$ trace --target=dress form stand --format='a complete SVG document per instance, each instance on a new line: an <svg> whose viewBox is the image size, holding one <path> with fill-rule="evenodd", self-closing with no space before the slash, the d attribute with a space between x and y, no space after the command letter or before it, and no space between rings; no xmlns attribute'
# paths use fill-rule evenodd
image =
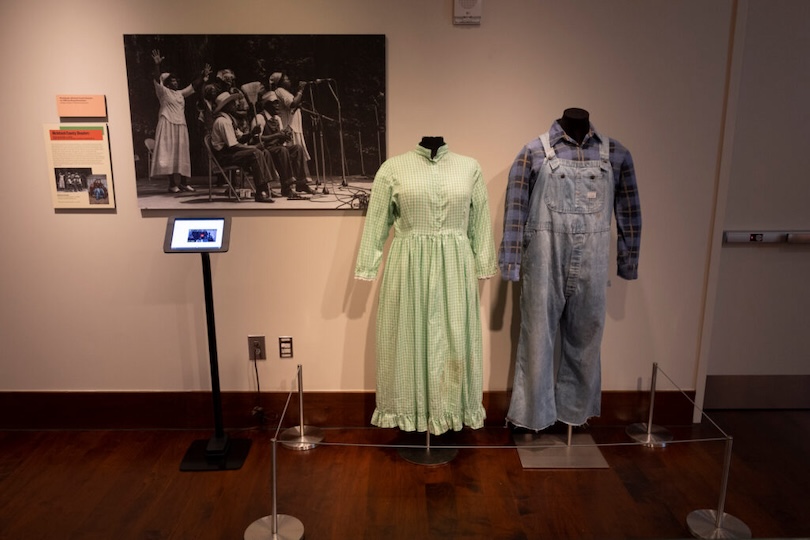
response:
<svg viewBox="0 0 810 540"><path fill-rule="evenodd" d="M401 448L398 452L400 456L407 461L415 464L432 466L445 464L453 460L458 455L458 450L454 448L435 447L431 447L430 432L426 430L426 440L425 447L409 447Z"/></svg>
<svg viewBox="0 0 810 540"><path fill-rule="evenodd" d="M405 460L411 463L419 465L434 466L446 464L455 459L458 453L458 449L454 448L438 447L431 446L431 435L429 430L425 430L425 446L423 447L414 445L403 447L398 450L398 454Z"/></svg>

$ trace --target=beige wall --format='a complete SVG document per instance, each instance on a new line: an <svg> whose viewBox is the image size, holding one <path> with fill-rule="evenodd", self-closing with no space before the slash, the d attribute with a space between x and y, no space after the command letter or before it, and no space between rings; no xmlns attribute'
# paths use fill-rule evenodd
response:
<svg viewBox="0 0 810 540"><path fill-rule="evenodd" d="M720 142L732 1L583 1L491 0L484 5L483 24L476 28L453 28L450 0L340 0L214 2L90 0L28 2L8 0L0 6L0 57L5 83L2 110L6 134L0 150L4 188L0 203L0 221L4 235L0 273L0 390L204 390L210 388L201 268L197 256L167 256L160 250L166 215L142 214L137 205L122 34L137 33L370 33L387 35L388 97L388 148L391 155L408 151L424 135L443 135L454 151L478 158L485 172L497 244L501 238L503 199L509 165L523 144L548 128L567 106L587 108L597 128L628 146L635 159L645 219L639 281L611 280L602 362L605 390L648 389L651 362L655 362L684 389L696 388ZM296 364L303 365L308 390L374 390L373 333L377 285L352 280L353 263L363 223L361 214L334 211L322 214L265 212L235 213L230 252L212 257L222 390L255 389L245 341L248 334L267 334L272 358L259 364L263 390L288 389L294 381ZM56 121L55 94L106 94L118 209L114 214L58 213L51 208L41 124ZM497 278L481 285L485 343L485 390L504 390L511 384L513 291ZM278 335L294 335L296 358L279 361L274 352Z"/></svg>

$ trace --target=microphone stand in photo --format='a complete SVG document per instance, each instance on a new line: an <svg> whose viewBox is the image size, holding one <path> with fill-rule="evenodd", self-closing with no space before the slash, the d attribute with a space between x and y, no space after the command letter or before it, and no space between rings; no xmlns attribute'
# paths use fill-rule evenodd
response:
<svg viewBox="0 0 810 540"><path fill-rule="evenodd" d="M316 173L318 177L316 181L316 186L323 185L323 194L329 194L329 190L326 185L327 181L324 135L324 130L323 126L324 121L335 122L336 120L328 116L318 113L313 107L313 110L303 109L306 112L310 114L313 126L318 126L313 128L313 159L316 165ZM315 130L317 130L320 143L316 142ZM320 151L320 158L317 156ZM322 173L323 181L320 177Z"/></svg>
<svg viewBox="0 0 810 540"><path fill-rule="evenodd" d="M339 136L342 178L342 186L347 188L348 184L346 178L346 163L344 147L341 105L336 89L331 84L336 82L332 79L324 79L336 103L338 111L338 122Z"/></svg>
<svg viewBox="0 0 810 540"><path fill-rule="evenodd" d="M322 167L324 162L319 162L318 155L319 148L323 143L323 127L320 113L317 110L313 90L313 86L311 83L307 85L309 93L309 99L311 110L301 107L302 111L307 112L310 116L310 124L312 128L312 144L313 149L312 158L315 165L316 181L316 186L321 185L323 180L321 179L322 169L325 177L325 167ZM320 138L320 143L317 139Z"/></svg>
<svg viewBox="0 0 810 540"><path fill-rule="evenodd" d="M378 104L376 99L373 98L374 103L373 105L376 125L377 137L377 145L378 163L378 167L382 165L382 152L381 135L382 131L379 118Z"/></svg>

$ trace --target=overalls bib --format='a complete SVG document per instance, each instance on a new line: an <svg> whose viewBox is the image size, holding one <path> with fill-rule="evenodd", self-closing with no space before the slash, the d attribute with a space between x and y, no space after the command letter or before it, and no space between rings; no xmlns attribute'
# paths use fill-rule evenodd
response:
<svg viewBox="0 0 810 540"><path fill-rule="evenodd" d="M521 322L512 395L507 420L514 425L535 430L545 429L559 420L570 425L582 425L588 418L600 415L601 395L600 350L605 318L610 232L614 193L613 173L609 158L609 139L602 136L599 161L576 161L559 159L549 143L549 133L539 136L546 156L542 163L530 198L530 213L525 226L522 261ZM560 333L560 359L555 371L555 336Z"/></svg>

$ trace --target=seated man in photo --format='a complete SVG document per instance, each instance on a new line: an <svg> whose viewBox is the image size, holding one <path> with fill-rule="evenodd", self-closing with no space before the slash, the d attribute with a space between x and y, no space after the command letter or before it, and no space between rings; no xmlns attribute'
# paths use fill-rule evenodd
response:
<svg viewBox="0 0 810 540"><path fill-rule="evenodd" d="M273 203L270 183L272 176L268 167L269 154L260 145L250 144L254 134L250 132L245 133L239 126L239 122L237 118L237 102L242 94L222 92L218 95L215 102L214 120L211 132L211 143L217 159L223 166L236 165L250 171L256 185L255 201Z"/></svg>
<svg viewBox="0 0 810 540"><path fill-rule="evenodd" d="M269 92L262 96L262 111L256 116L255 125L261 129L261 141L264 147L269 153L280 178L282 190L282 196L294 198L293 185L298 193L314 194L306 183L305 151L301 145L292 142L293 136L291 128L283 125L278 113L278 98L274 92Z"/></svg>

